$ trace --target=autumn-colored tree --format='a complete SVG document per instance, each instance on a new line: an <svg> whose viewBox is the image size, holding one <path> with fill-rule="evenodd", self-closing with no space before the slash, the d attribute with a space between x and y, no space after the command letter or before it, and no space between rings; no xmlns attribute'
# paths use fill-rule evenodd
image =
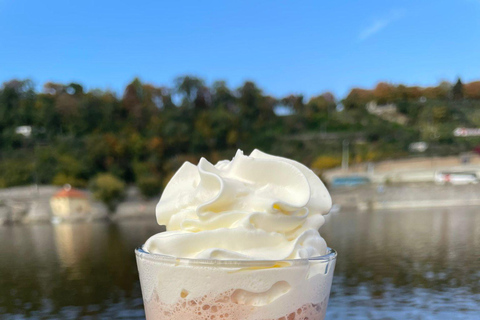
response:
<svg viewBox="0 0 480 320"><path fill-rule="evenodd" d="M394 96L396 100L409 101L417 100L423 96L423 92L422 88L416 86L410 87L403 85L399 85L395 88L394 92Z"/></svg>
<svg viewBox="0 0 480 320"><path fill-rule="evenodd" d="M465 98L472 99L480 99L480 81L473 81L475 82L468 83L464 85L464 92Z"/></svg>
<svg viewBox="0 0 480 320"><path fill-rule="evenodd" d="M446 81L442 81L438 86L434 87L428 87L423 89L423 96L427 98L428 99L447 99L450 95L452 88L452 84Z"/></svg>
<svg viewBox="0 0 480 320"><path fill-rule="evenodd" d="M350 92L345 99L344 98L343 104L347 110L350 110L360 108L364 108L365 104L374 99L374 96L372 91L358 88L353 88Z"/></svg>
<svg viewBox="0 0 480 320"><path fill-rule="evenodd" d="M373 91L373 95L378 104L385 104L389 102L393 102L395 98L395 88L393 85L383 82L379 82Z"/></svg>

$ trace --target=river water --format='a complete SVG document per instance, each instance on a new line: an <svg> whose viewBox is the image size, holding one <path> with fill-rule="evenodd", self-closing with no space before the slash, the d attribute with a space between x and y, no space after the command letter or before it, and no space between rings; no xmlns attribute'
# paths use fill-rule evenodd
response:
<svg viewBox="0 0 480 320"><path fill-rule="evenodd" d="M327 319L480 319L480 207L396 211L356 212L341 211L330 215L321 231L328 244L339 252L327 315ZM114 223L99 222L91 223L0 226L0 319L144 319L143 306L133 250L151 235L162 230L156 223L152 214L152 219Z"/></svg>

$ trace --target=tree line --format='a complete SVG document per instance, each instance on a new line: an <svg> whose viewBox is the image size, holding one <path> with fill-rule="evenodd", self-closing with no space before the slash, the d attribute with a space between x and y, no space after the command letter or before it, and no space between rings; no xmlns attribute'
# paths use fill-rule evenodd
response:
<svg viewBox="0 0 480 320"><path fill-rule="evenodd" d="M264 93L255 83L248 81L234 90L221 80L208 85L201 79L190 75L176 78L172 86L157 86L135 79L127 85L122 95L110 91L94 90L87 91L78 83L63 84L48 82L39 93L31 80L12 80L4 83L0 90L0 187L35 183L60 185L66 183L86 188L94 176L107 173L125 183L138 185L146 196L156 195L175 170L186 160L196 162L199 156L206 156L213 161L231 157L238 147L248 152L255 148L294 158L322 169L339 164L339 139L355 139L351 153L352 161L372 161L387 157L404 155L410 142L428 139L441 145L454 145L451 135L441 133L456 125L480 125L480 81L464 84L459 79L455 85L443 81L438 86L425 88L380 83L372 90L355 88L341 101L328 92L306 99L301 94L277 98ZM365 106L370 100L381 104L395 102L400 113L408 117L409 122L403 126L379 118L366 112ZM297 138L304 133L331 133L332 139L310 138ZM20 126L30 126L31 132L21 134ZM471 148L475 141L460 145L465 149ZM440 132L439 136L431 134L427 127Z"/></svg>

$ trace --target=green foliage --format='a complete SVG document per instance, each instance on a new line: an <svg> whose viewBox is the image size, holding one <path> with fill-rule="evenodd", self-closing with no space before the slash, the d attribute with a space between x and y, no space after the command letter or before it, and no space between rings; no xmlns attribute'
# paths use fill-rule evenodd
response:
<svg viewBox="0 0 480 320"><path fill-rule="evenodd" d="M136 161L133 166L135 177L135 182L140 191L145 198L150 198L154 196L159 196L163 186L163 181L159 172L159 170L154 162L140 162Z"/></svg>
<svg viewBox="0 0 480 320"><path fill-rule="evenodd" d="M125 196L125 192L126 186L124 182L116 177L110 174L106 173L101 173L94 177L90 183L90 189L93 193L94 197L107 205L109 212L113 213L115 210L118 204Z"/></svg>
<svg viewBox="0 0 480 320"><path fill-rule="evenodd" d="M457 126L480 127L480 81L463 84L459 79L455 85L445 82L426 88L380 83L372 90L355 88L341 101L345 108L341 113L336 110L337 99L329 92L307 99L298 94L277 98L266 95L254 82L248 81L234 90L222 81L218 81L209 86L202 79L188 75L176 79L172 87L155 86L134 78L120 97L109 91L93 90L87 91L79 84L45 83L42 92L35 92L35 86L30 80L14 80L4 83L0 90L0 187L33 183L50 184L70 184L81 187L98 173L109 173L128 183L136 183L147 197L157 192L185 160L196 163L201 155L213 160L232 156L238 147L247 153L256 148L312 164L317 156L334 157L341 153L341 144L344 139L352 140L352 161L373 161L400 155L407 151L409 143L422 139L433 143L442 154L473 149L479 143L474 138L455 138L452 133ZM398 124L366 111L365 104L375 100L377 104L392 103L398 108L393 118L406 119L406 124ZM32 127L32 133L28 138L16 133L16 127L25 125ZM287 108L292 113L283 117L276 114L277 107ZM362 143L375 147L364 149L354 146ZM327 166L320 161L314 165L320 170Z"/></svg>
<svg viewBox="0 0 480 320"><path fill-rule="evenodd" d="M25 159L11 159L0 162L0 181L1 187L8 187L21 185L32 184L34 183L33 167L32 163Z"/></svg>
<svg viewBox="0 0 480 320"><path fill-rule="evenodd" d="M68 184L74 187L80 188L84 188L87 187L87 181L76 177L67 175L66 173L60 172L55 175L51 183L54 185L62 186Z"/></svg>
<svg viewBox="0 0 480 320"><path fill-rule="evenodd" d="M453 85L452 92L453 97L455 100L459 100L463 99L464 95L464 88L460 78L459 78L454 86Z"/></svg>
<svg viewBox="0 0 480 320"><path fill-rule="evenodd" d="M162 180L159 176L155 176L153 175L151 176L142 176L137 179L136 183L139 189L143 196L147 198L151 198L155 196L158 197L160 196L162 188Z"/></svg>

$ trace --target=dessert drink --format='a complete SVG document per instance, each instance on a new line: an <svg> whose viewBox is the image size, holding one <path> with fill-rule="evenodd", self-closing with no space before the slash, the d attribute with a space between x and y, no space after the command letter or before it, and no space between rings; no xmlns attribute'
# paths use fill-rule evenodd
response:
<svg viewBox="0 0 480 320"><path fill-rule="evenodd" d="M244 319L256 320L279 319L324 319L335 263L336 253L328 247L318 231L325 221L324 216L331 208L331 197L321 181L309 168L295 161L266 154L255 149L248 157L240 150L231 161L221 161L214 165L202 158L197 166L187 162L176 173L166 187L156 208L157 223L166 225L167 231L151 237L136 253L147 320L166 319Z"/></svg>
<svg viewBox="0 0 480 320"><path fill-rule="evenodd" d="M147 320L173 319L177 320L194 319L212 319L253 320L280 319L285 320L302 319L319 320L324 319L332 280L335 261L335 253L331 251L321 259L317 260L304 259L276 261L251 261L193 260L152 255L138 250L137 257Z"/></svg>

